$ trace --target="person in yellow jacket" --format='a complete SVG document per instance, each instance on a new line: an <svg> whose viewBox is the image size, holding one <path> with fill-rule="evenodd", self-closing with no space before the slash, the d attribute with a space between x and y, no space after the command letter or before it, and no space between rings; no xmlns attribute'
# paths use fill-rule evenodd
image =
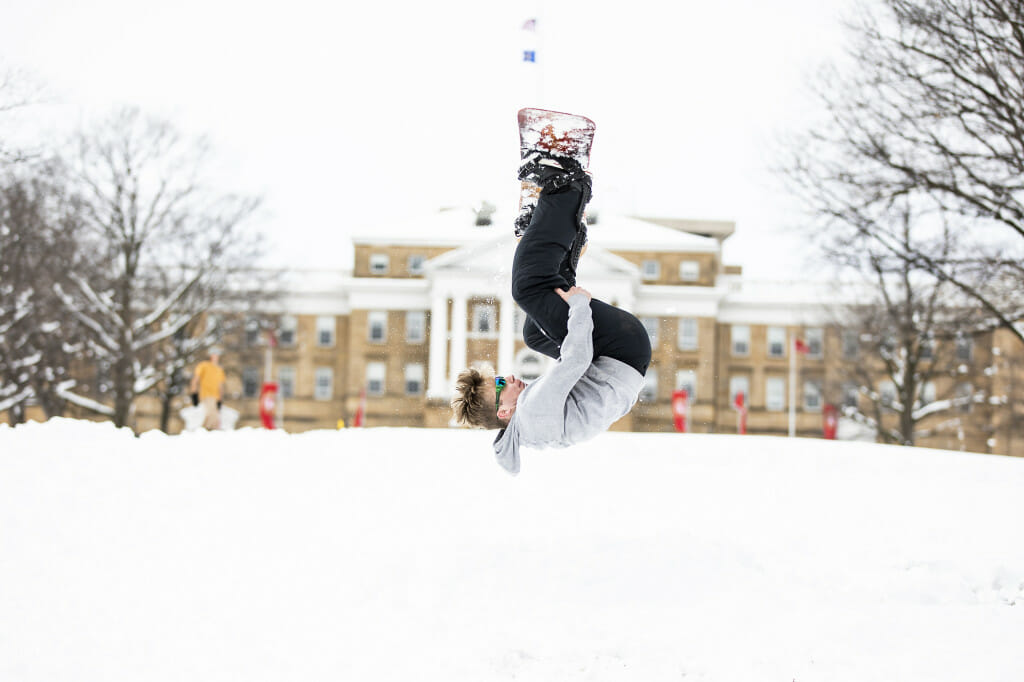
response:
<svg viewBox="0 0 1024 682"><path fill-rule="evenodd" d="M209 430L215 430L220 428L220 408L223 398L224 386L226 378L224 370L220 365L221 350L215 347L210 350L209 360L200 362L195 369L190 385L190 390L194 405L201 405L204 411L203 427Z"/></svg>

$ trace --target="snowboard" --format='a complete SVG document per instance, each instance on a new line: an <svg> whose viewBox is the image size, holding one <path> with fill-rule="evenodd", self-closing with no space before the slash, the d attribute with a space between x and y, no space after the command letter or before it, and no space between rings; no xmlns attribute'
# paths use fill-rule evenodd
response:
<svg viewBox="0 0 1024 682"><path fill-rule="evenodd" d="M591 147L597 125L590 119L580 115L535 108L522 108L518 114L521 159L526 159L529 154L538 151L572 158L586 171L589 165ZM521 237L530 220L540 193L540 187L530 181L522 180L520 190L519 211L515 226L516 238Z"/></svg>
<svg viewBox="0 0 1024 682"><path fill-rule="evenodd" d="M200 406L188 406L180 409L180 415L184 423L184 431L197 431L202 429L203 422L205 418L205 410ZM220 430L227 431L234 430L240 415L238 411L224 405L220 408Z"/></svg>

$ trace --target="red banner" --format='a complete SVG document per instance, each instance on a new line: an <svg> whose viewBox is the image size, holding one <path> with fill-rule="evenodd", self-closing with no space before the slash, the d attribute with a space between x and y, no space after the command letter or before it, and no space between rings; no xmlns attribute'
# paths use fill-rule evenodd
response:
<svg viewBox="0 0 1024 682"><path fill-rule="evenodd" d="M364 425L366 401L366 391L365 388L360 391L360 401L353 419L352 427L361 427Z"/></svg>
<svg viewBox="0 0 1024 682"><path fill-rule="evenodd" d="M838 410L833 404L826 404L823 409L823 433L825 439L836 439L838 424Z"/></svg>
<svg viewBox="0 0 1024 682"><path fill-rule="evenodd" d="M267 382L263 384L259 401L259 410L262 423L265 428L270 429L275 429L274 421L277 404L277 399L278 385L273 382Z"/></svg>
<svg viewBox="0 0 1024 682"><path fill-rule="evenodd" d="M744 392L740 391L736 395L734 404L734 408L738 411L737 424L738 434L743 435L747 433L747 410L745 404L745 399Z"/></svg>
<svg viewBox="0 0 1024 682"><path fill-rule="evenodd" d="M688 404L689 403L688 392L684 389L673 391L672 404L675 430L680 433L685 433L687 428Z"/></svg>

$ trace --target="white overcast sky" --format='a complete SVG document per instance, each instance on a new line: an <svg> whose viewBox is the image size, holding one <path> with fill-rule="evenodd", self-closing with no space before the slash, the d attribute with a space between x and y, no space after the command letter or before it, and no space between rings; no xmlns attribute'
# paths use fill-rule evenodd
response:
<svg viewBox="0 0 1024 682"><path fill-rule="evenodd" d="M295 265L348 266L351 256L345 237L379 223L486 200L511 207L517 195L515 110L526 105L585 113L599 125L591 165L595 180L595 209L636 215L737 221L737 232L726 244L725 259L757 278L787 278L807 269L800 241L787 230L802 219L769 172L776 135L808 117L807 83L821 61L838 54L843 36L840 22L850 0L634 0L624 3L583 0L495 2L480 0L267 3L230 0L184 0L156 3L139 0L0 0L0 60L29 71L47 87L48 103L34 108L30 124L56 136L117 106L130 104L169 119L186 131L208 134L217 153L223 188L266 195L260 226L271 238L275 257ZM520 53L534 42L538 63L525 66ZM535 35L521 29L530 16L538 18Z"/></svg>

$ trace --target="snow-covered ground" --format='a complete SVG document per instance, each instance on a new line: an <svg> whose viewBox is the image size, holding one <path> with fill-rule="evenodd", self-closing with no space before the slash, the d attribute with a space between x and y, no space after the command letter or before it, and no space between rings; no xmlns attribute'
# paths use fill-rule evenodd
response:
<svg viewBox="0 0 1024 682"><path fill-rule="evenodd" d="M494 463L489 446L493 433L457 430L366 429L296 435L258 431L134 436L109 425L60 420L0 430L0 680L18 682L118 680L259 681L565 680L908 681L1021 681L1024 669L1024 461L977 455L783 438L611 433L567 451L524 452L522 475L511 478Z"/></svg>

